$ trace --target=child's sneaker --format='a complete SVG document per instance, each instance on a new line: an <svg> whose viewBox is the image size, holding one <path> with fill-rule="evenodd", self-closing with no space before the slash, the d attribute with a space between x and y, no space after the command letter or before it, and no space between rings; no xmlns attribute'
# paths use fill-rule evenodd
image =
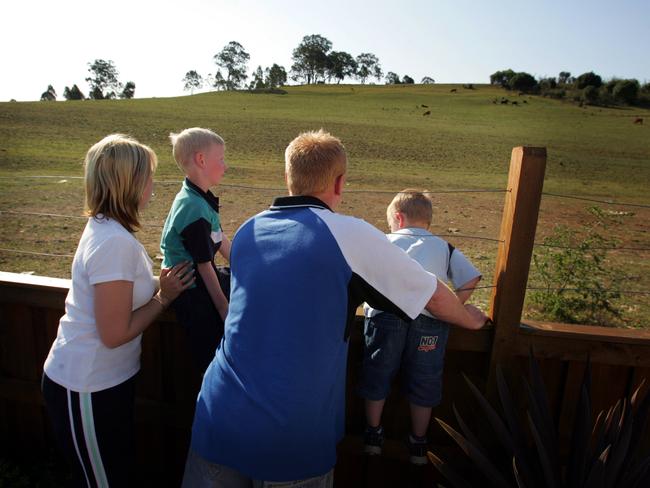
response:
<svg viewBox="0 0 650 488"><path fill-rule="evenodd" d="M409 460L411 464L416 465L424 465L428 462L426 453L428 446L428 442L426 437L416 437L411 434L408 438L407 443L409 451Z"/></svg>
<svg viewBox="0 0 650 488"><path fill-rule="evenodd" d="M383 427L381 426L374 428L367 425L364 435L364 453L370 455L379 455L381 454L384 441L384 434Z"/></svg>

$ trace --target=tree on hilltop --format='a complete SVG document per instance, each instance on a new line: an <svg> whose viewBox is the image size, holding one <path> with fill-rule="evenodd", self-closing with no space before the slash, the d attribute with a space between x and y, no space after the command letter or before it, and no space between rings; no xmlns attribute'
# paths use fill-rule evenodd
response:
<svg viewBox="0 0 650 488"><path fill-rule="evenodd" d="M414 79L408 75L404 75L402 79L402 84L414 84Z"/></svg>
<svg viewBox="0 0 650 488"><path fill-rule="evenodd" d="M57 97L56 91L55 90L52 85L48 85L48 87L46 91L41 94L40 101L55 101Z"/></svg>
<svg viewBox="0 0 650 488"><path fill-rule="evenodd" d="M327 61L326 70L328 81L332 78L337 79L337 84L347 77L353 77L357 68L357 64L354 58L349 53L340 51L332 51L327 57Z"/></svg>
<svg viewBox="0 0 650 488"><path fill-rule="evenodd" d="M309 84L316 83L319 79L324 79L328 64L328 54L332 47L332 43L326 38L318 34L304 36L300 44L293 50L292 57L293 64L291 68L292 78L297 81L302 80Z"/></svg>
<svg viewBox="0 0 650 488"><path fill-rule="evenodd" d="M373 53L361 53L356 57L357 69L356 75L363 85L370 76L375 77L379 81L383 75L379 60Z"/></svg>
<svg viewBox="0 0 650 488"><path fill-rule="evenodd" d="M247 77L247 64L250 57L241 44L235 41L230 41L219 53L213 56L215 63L226 70L227 74L225 81L225 89L232 90L239 88L245 81Z"/></svg>
<svg viewBox="0 0 650 488"><path fill-rule="evenodd" d="M69 101L70 100L85 100L85 95L81 91L76 84L73 84L72 88L65 87L63 94L64 98Z"/></svg>
<svg viewBox="0 0 650 488"><path fill-rule="evenodd" d="M558 78L557 83L561 85L570 83L571 77L571 73L566 71L561 71L558 76Z"/></svg>
<svg viewBox="0 0 650 488"><path fill-rule="evenodd" d="M84 80L89 83L91 89L90 94L90 98L97 99L114 99L122 90L123 85L118 80L119 73L113 61L111 60L96 59L93 63L88 63L88 70L92 75Z"/></svg>
<svg viewBox="0 0 650 488"><path fill-rule="evenodd" d="M261 66L258 66L256 70L252 74L252 79L248 87L250 91L251 90L258 90L266 88L266 83L264 77L264 72Z"/></svg>
<svg viewBox="0 0 650 488"><path fill-rule="evenodd" d="M633 79L627 79L623 80L619 80L615 85L612 91L615 101L622 102L628 104L632 104L637 101L640 88L639 80Z"/></svg>
<svg viewBox="0 0 650 488"><path fill-rule="evenodd" d="M136 87L134 82L130 81L128 81L125 85L123 90L122 91L119 95L120 98L125 99L132 99L134 96Z"/></svg>
<svg viewBox="0 0 650 488"><path fill-rule="evenodd" d="M420 83L423 84L434 84L435 82L436 81L432 78L428 76L424 76L421 81Z"/></svg>
<svg viewBox="0 0 650 488"><path fill-rule="evenodd" d="M220 70L217 70L212 80L212 81L211 85L219 91L220 90L227 90L227 82L223 77Z"/></svg>
<svg viewBox="0 0 650 488"><path fill-rule="evenodd" d="M513 90L525 92L529 92L534 90L537 85L537 80L533 76L528 73L524 72L519 72L510 78L508 87Z"/></svg>
<svg viewBox="0 0 650 488"><path fill-rule="evenodd" d="M203 85L203 78L198 72L194 70L189 70L185 75L183 79L184 87L184 91L191 91L191 94L193 94L195 89L200 89Z"/></svg>
<svg viewBox="0 0 650 488"><path fill-rule="evenodd" d="M505 88L509 88L511 78L515 76L516 73L511 69L501 70L494 73L490 76L490 84L495 85L499 85Z"/></svg>
<svg viewBox="0 0 650 488"><path fill-rule="evenodd" d="M401 81L399 75L391 71L389 71L386 75L385 79L385 83L388 84L401 84Z"/></svg>
<svg viewBox="0 0 650 488"><path fill-rule="evenodd" d="M593 72L587 72L582 74L576 78L575 84L578 89L583 89L588 86L592 86L598 89L602 84L602 78L598 75Z"/></svg>
<svg viewBox="0 0 650 488"><path fill-rule="evenodd" d="M270 68L265 68L266 84L271 89L281 86L285 85L287 81L287 74L285 68L279 65L274 63Z"/></svg>

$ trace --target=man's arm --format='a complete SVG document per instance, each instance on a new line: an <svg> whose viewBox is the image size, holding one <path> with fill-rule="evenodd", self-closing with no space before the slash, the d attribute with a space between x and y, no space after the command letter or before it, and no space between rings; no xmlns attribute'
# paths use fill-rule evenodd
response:
<svg viewBox="0 0 650 488"><path fill-rule="evenodd" d="M220 315L221 319L225 321L228 311L228 302L221 288L215 271L211 262L207 261L208 262L197 263L197 269L216 308Z"/></svg>
<svg viewBox="0 0 650 488"><path fill-rule="evenodd" d="M456 294L461 303L465 303L470 297L479 281L481 280L481 276L477 276L477 277L460 286L456 292Z"/></svg>
<svg viewBox="0 0 650 488"><path fill-rule="evenodd" d="M463 328L474 330L480 329L486 322L488 318L485 314L476 307L472 305L463 305L459 299L447 285L439 280L435 291L426 305L426 309L436 317L444 321Z"/></svg>

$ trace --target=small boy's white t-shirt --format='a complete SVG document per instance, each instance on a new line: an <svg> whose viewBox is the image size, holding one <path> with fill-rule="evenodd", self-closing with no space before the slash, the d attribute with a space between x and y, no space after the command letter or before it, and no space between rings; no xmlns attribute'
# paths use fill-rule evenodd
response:
<svg viewBox="0 0 650 488"><path fill-rule="evenodd" d="M118 385L136 374L140 367L141 335L122 345L112 349L105 346L99 337L94 314L94 284L121 280L133 282L133 311L150 301L156 289L151 260L140 242L118 222L112 219L91 217L86 225L73 260L71 285L65 303L65 314L60 320L57 335L44 365L44 370L50 379L64 387L78 392L95 392Z"/></svg>
<svg viewBox="0 0 650 488"><path fill-rule="evenodd" d="M427 271L433 274L444 282L450 282L456 289L473 279L481 275L477 268L456 248L450 256L450 248L446 241L434 235L425 229L414 227L407 227L386 235L388 239L407 253L410 257L416 261ZM364 304L364 314L367 318L382 312ZM421 313L432 318L434 316L425 309Z"/></svg>

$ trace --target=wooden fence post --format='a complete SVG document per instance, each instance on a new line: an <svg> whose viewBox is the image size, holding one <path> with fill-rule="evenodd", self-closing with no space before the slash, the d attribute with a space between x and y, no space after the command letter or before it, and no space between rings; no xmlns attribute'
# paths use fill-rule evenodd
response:
<svg viewBox="0 0 650 488"><path fill-rule="evenodd" d="M495 373L497 363L509 371L513 353L513 346L516 342L522 314L540 204L546 163L546 148L532 147L515 147L512 151L507 188L500 232L500 240L494 278L494 283L489 314L495 324L495 330L491 356L487 391L489 396L494 399L496 390Z"/></svg>

